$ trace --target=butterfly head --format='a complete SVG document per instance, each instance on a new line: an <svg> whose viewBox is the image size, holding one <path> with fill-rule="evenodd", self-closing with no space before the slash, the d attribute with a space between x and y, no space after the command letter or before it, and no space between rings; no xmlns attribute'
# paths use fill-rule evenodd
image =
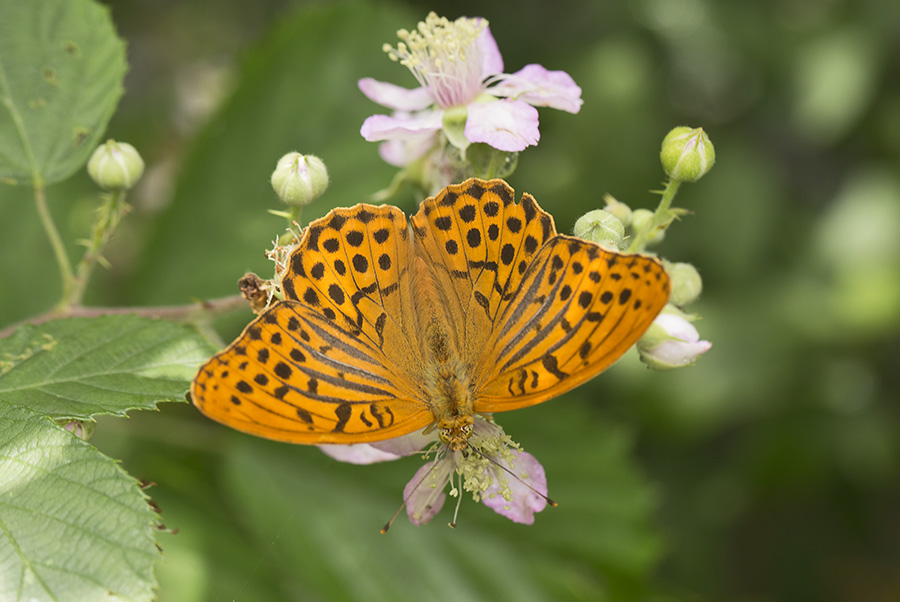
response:
<svg viewBox="0 0 900 602"><path fill-rule="evenodd" d="M458 415L441 421L438 434L440 441L448 446L451 451L460 451L468 447L468 441L474 431L473 418L471 415Z"/></svg>

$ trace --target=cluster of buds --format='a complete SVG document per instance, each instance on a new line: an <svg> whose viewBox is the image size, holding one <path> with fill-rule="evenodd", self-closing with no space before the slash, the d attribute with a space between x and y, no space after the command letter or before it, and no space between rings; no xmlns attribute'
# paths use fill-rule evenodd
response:
<svg viewBox="0 0 900 602"><path fill-rule="evenodd" d="M667 227L685 211L669 206L675 191L681 182L695 182L710 170L715 160L714 148L703 128L675 127L663 140L660 157L663 168L669 178L657 211L634 209L609 195L604 196L605 208L589 212L577 220L574 229L575 236L589 240L613 251L641 252L663 241ZM685 313L684 308L698 298L702 288L702 281L695 267L689 264L663 261L673 283L669 303L637 345L642 361L652 369L665 370L691 365L704 353L711 348L711 343L701 339L692 322L698 320L698 315Z"/></svg>

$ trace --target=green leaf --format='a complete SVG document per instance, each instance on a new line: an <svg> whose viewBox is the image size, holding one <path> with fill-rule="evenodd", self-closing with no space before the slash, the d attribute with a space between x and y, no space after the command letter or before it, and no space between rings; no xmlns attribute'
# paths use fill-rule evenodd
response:
<svg viewBox="0 0 900 602"><path fill-rule="evenodd" d="M38 2L0 2L0 179L16 184L51 183L64 179L84 164L101 137L123 91L123 80L127 68L124 43L116 36L107 7L88 0L42 0Z"/></svg>
<svg viewBox="0 0 900 602"><path fill-rule="evenodd" d="M214 351L198 334L171 322L128 315L56 320L37 326L24 326L7 339L0 340L0 401L22 405L55 418L89 419L93 414L110 414L122 416L130 409L152 409L161 401L183 401L185 392L199 364Z"/></svg>
<svg viewBox="0 0 900 602"><path fill-rule="evenodd" d="M153 569L158 557L154 540L155 515L136 482L112 460L35 412L21 407L0 403L0 530L0 600L66 600L79 601L112 600L143 601L152 599L155 582Z"/></svg>

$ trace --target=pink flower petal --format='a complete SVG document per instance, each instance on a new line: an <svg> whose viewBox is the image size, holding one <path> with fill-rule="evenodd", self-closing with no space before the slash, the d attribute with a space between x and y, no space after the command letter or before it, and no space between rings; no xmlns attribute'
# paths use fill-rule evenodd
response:
<svg viewBox="0 0 900 602"><path fill-rule="evenodd" d="M412 115L399 114L395 116L381 115L373 115L367 118L361 128L360 133L368 141L379 141L391 139L408 140L440 130L442 126L442 117L443 111L438 110L425 111Z"/></svg>
<svg viewBox="0 0 900 602"><path fill-rule="evenodd" d="M655 318L654 322L665 329L668 335L688 343L693 343L699 341L699 333L695 327L686 319L680 315L667 313L661 313Z"/></svg>
<svg viewBox="0 0 900 602"><path fill-rule="evenodd" d="M546 499L530 488L547 495L547 485L545 472L542 466L533 455L513 450L515 461L511 471L522 480L515 479L504 472L499 474L505 477L512 494L512 499L508 502L499 492L499 485L495 477L494 483L483 495L483 503L498 513L517 523L528 524L534 524L534 513L542 511L546 506ZM500 463L509 466L504 460L497 458Z"/></svg>
<svg viewBox="0 0 900 602"><path fill-rule="evenodd" d="M404 489L403 495L406 502L406 510L411 522L417 526L427 523L440 511L446 498L445 490L454 467L454 463L445 458L434 462L429 462L420 467Z"/></svg>
<svg viewBox="0 0 900 602"><path fill-rule="evenodd" d="M428 435L424 435L419 431L391 439L370 443L371 447L399 456L408 456L423 451L434 442L438 440L437 431L433 431Z"/></svg>
<svg viewBox="0 0 900 602"><path fill-rule="evenodd" d="M395 460L403 456L374 448L374 447L368 444L352 444L350 445L322 445L318 446L320 450L334 459L342 462L361 465Z"/></svg>
<svg viewBox="0 0 900 602"><path fill-rule="evenodd" d="M476 42L482 56L482 79L486 78L489 76L502 73L504 69L504 63L496 41L490 32L490 28L488 25L482 32Z"/></svg>
<svg viewBox="0 0 900 602"><path fill-rule="evenodd" d="M369 99L381 105L395 110L410 111L418 111L426 108L434 102L426 88L421 87L413 89L404 88L387 82L382 82L369 77L358 80L358 87Z"/></svg>
<svg viewBox="0 0 900 602"><path fill-rule="evenodd" d="M438 145L438 139L436 133L430 132L423 135L419 138L412 138L404 140L389 140L382 142L379 146L379 154L384 161L389 164L398 167L404 167L424 156L430 150Z"/></svg>
<svg viewBox="0 0 900 602"><path fill-rule="evenodd" d="M691 365L696 362L699 357L711 349L713 343L700 339L697 329L686 319L679 315L668 313L661 313L654 321L654 325L663 328L668 336L673 337L658 344L651 348L641 350L642 356L653 366L660 369L673 368Z"/></svg>
<svg viewBox="0 0 900 602"><path fill-rule="evenodd" d="M536 109L527 103L519 101L499 100L486 102L477 102L469 105L464 134L467 140L473 143L482 142L500 150L511 152L520 151L531 145L536 145L540 137L538 126L538 114Z"/></svg>
<svg viewBox="0 0 900 602"><path fill-rule="evenodd" d="M693 342L686 342L675 340L669 340L648 351L658 361L673 367L687 366L695 363L700 356L710 350L712 346L711 342L705 340Z"/></svg>
<svg viewBox="0 0 900 602"><path fill-rule="evenodd" d="M578 113L583 103L581 96L582 90L565 71L550 71L537 64L530 64L515 73L503 76L499 83L492 87L487 91L494 95L514 98L528 103L535 106L545 106L573 113Z"/></svg>

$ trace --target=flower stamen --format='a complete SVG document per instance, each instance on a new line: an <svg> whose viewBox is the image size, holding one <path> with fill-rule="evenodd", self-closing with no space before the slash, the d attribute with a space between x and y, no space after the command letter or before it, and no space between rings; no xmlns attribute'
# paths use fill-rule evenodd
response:
<svg viewBox="0 0 900 602"><path fill-rule="evenodd" d="M442 108L464 105L470 102L482 91L482 53L476 41L489 23L485 20L461 17L452 22L431 11L424 21L419 23L416 30L399 29L397 34L400 41L395 48L385 43L383 49L391 59L405 66L413 73L420 85L426 88L437 105Z"/></svg>
<svg viewBox="0 0 900 602"><path fill-rule="evenodd" d="M462 496L458 494L457 501L454 512L453 518L449 525L452 528L456 528L458 515L461 506ZM461 487L462 476L461 474L458 474L457 477L460 482Z"/></svg>

